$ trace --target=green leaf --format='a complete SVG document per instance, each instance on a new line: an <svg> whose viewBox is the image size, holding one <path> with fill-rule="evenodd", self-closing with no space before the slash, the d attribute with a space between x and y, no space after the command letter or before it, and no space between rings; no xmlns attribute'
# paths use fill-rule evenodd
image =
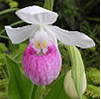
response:
<svg viewBox="0 0 101 99"><path fill-rule="evenodd" d="M100 18L99 18L87 17L87 19L91 21L100 22Z"/></svg>
<svg viewBox="0 0 101 99"><path fill-rule="evenodd" d="M45 8L49 10L53 10L54 0L45 0L44 8Z"/></svg>
<svg viewBox="0 0 101 99"><path fill-rule="evenodd" d="M87 89L85 95L89 96L95 99L100 99L100 86L96 86L91 84L88 84Z"/></svg>
<svg viewBox="0 0 101 99"><path fill-rule="evenodd" d="M8 80L9 79L5 78L1 80L0 81L0 86L5 84L6 86L8 84Z"/></svg>
<svg viewBox="0 0 101 99"><path fill-rule="evenodd" d="M64 82L64 75L60 77L59 77L51 88L49 92L45 97L44 99L70 99L66 94L64 90L64 84L63 86Z"/></svg>
<svg viewBox="0 0 101 99"><path fill-rule="evenodd" d="M32 93L30 99L35 99L35 97L36 91L38 86L36 85L35 84L33 89L32 87Z"/></svg>
<svg viewBox="0 0 101 99"><path fill-rule="evenodd" d="M3 53L1 54L5 53L6 50L7 52L7 48L5 44L0 42L0 54ZM1 58L1 57L0 56L0 58Z"/></svg>
<svg viewBox="0 0 101 99"><path fill-rule="evenodd" d="M100 86L100 70L99 70L95 68L87 68L87 72L86 73L89 84L90 83L98 86L99 84Z"/></svg>
<svg viewBox="0 0 101 99"><path fill-rule="evenodd" d="M1 35L0 34L0 38L9 39L7 36Z"/></svg>
<svg viewBox="0 0 101 99"><path fill-rule="evenodd" d="M14 1L13 1L9 3L9 5L11 8L18 7L18 2Z"/></svg>
<svg viewBox="0 0 101 99"><path fill-rule="evenodd" d="M29 96L29 92L27 92L27 87L29 86L26 86L25 82L22 77L22 75L20 71L20 69L17 63L16 63L11 59L7 56L6 55L6 60L9 73L9 80L8 91L8 95L9 99L30 99L28 98Z"/></svg>
<svg viewBox="0 0 101 99"><path fill-rule="evenodd" d="M72 76L75 86L76 89L78 94L79 98L82 99L82 86L83 82L82 84L83 78L84 67L80 52L79 51L75 46L66 46L67 50L68 49L71 61L72 67Z"/></svg>
<svg viewBox="0 0 101 99"><path fill-rule="evenodd" d="M7 14L5 13L13 12L19 9L17 8L11 8L4 10L0 12L0 15Z"/></svg>
<svg viewBox="0 0 101 99"><path fill-rule="evenodd" d="M28 99L32 99L29 97L31 97L33 88L34 88L34 84L32 84L32 82L26 77L24 73L22 73L22 77L23 81L24 84L28 95Z"/></svg>
<svg viewBox="0 0 101 99"><path fill-rule="evenodd" d="M7 99L8 94L9 93L5 92L0 91L0 99Z"/></svg>

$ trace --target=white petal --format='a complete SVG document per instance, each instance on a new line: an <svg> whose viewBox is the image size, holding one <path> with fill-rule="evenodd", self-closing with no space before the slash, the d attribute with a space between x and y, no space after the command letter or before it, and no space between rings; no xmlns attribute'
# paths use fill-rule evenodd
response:
<svg viewBox="0 0 101 99"><path fill-rule="evenodd" d="M51 38L51 39L54 43L56 47L58 47L57 40L57 39L54 33L52 32L54 31L50 31L52 30L46 27L48 26L45 26L45 29L47 33L48 33Z"/></svg>
<svg viewBox="0 0 101 99"><path fill-rule="evenodd" d="M11 40L13 44L17 44L24 41L30 37L30 35L38 29L38 26L36 25L29 25L27 26L15 28L13 28L9 26L5 26L5 27L7 34Z"/></svg>
<svg viewBox="0 0 101 99"><path fill-rule="evenodd" d="M63 43L67 45L75 45L82 48L89 48L95 46L95 44L93 40L91 38L84 34L77 31L67 31L60 28L56 26L49 26L46 28L48 28L52 31L53 31L57 39Z"/></svg>
<svg viewBox="0 0 101 99"><path fill-rule="evenodd" d="M30 7L26 7L20 10L16 11L17 16L23 20L24 21L28 23L35 24L51 24L55 22L58 16L58 14L54 12L47 10L38 6L28 6Z"/></svg>

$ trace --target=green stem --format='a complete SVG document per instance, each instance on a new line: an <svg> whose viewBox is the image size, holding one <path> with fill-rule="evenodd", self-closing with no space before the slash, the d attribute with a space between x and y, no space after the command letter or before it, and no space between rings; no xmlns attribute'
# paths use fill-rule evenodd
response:
<svg viewBox="0 0 101 99"><path fill-rule="evenodd" d="M31 97L28 99L43 99L43 95L45 90L45 86L40 86L34 85L33 89L32 87Z"/></svg>
<svg viewBox="0 0 101 99"><path fill-rule="evenodd" d="M5 13L13 12L19 9L17 8L9 8L11 9L7 9L0 12L0 15L7 14Z"/></svg>
<svg viewBox="0 0 101 99"><path fill-rule="evenodd" d="M100 22L100 19L98 18L87 17L87 19L91 21Z"/></svg>
<svg viewBox="0 0 101 99"><path fill-rule="evenodd" d="M35 95L35 99L43 99L43 95L45 90L45 86L38 86L37 89L36 93L38 94Z"/></svg>
<svg viewBox="0 0 101 99"><path fill-rule="evenodd" d="M0 34L0 38L9 39L7 36L1 35Z"/></svg>
<svg viewBox="0 0 101 99"><path fill-rule="evenodd" d="M44 8L45 8L52 11L53 10L54 0L45 0Z"/></svg>

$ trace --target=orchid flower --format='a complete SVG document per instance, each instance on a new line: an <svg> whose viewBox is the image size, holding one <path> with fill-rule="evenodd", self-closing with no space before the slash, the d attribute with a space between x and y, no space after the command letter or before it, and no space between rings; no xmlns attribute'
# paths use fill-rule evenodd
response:
<svg viewBox="0 0 101 99"><path fill-rule="evenodd" d="M52 25L57 19L58 15L56 12L53 12L46 9L42 8L38 6L28 6L30 7L26 7L17 11L16 10L16 15L21 19L27 23L31 24L32 25L22 26L24 27L13 28L9 26L5 26L6 31L13 44L17 44L22 42L29 38L29 43L24 53L23 60L23 65L24 71L27 77L34 83L38 85L48 85L52 83L58 76L61 69L61 64L62 64L60 52L59 53L58 47L57 40L67 45L74 45L83 48L89 48L94 46L95 44L93 40L91 38L84 34L76 31L68 31Z"/></svg>

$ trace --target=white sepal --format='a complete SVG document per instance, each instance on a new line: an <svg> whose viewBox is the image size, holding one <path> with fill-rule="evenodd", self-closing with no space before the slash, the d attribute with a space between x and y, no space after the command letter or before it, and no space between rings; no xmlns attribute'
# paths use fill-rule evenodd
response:
<svg viewBox="0 0 101 99"><path fill-rule="evenodd" d="M10 27L12 26L5 26L5 27L7 34L11 40L13 44L17 44L22 42L29 38L33 32L34 34L35 30L36 32L38 28L38 25L28 25L26 26L15 28Z"/></svg>
<svg viewBox="0 0 101 99"><path fill-rule="evenodd" d="M55 35L58 40L67 45L75 45L82 48L89 48L95 46L95 44L93 40L89 37L83 33L76 31L68 31L60 28L56 26L48 26L48 30L49 28Z"/></svg>
<svg viewBox="0 0 101 99"><path fill-rule="evenodd" d="M51 39L54 43L56 47L58 47L57 38L55 36L54 32L50 30L52 29L48 28L48 25L46 25L45 28L46 31L49 35Z"/></svg>
<svg viewBox="0 0 101 99"><path fill-rule="evenodd" d="M55 22L58 16L58 14L54 12L47 10L38 6L28 6L30 7L26 7L17 11L16 12L17 16L23 20L24 21L31 24L51 24Z"/></svg>

